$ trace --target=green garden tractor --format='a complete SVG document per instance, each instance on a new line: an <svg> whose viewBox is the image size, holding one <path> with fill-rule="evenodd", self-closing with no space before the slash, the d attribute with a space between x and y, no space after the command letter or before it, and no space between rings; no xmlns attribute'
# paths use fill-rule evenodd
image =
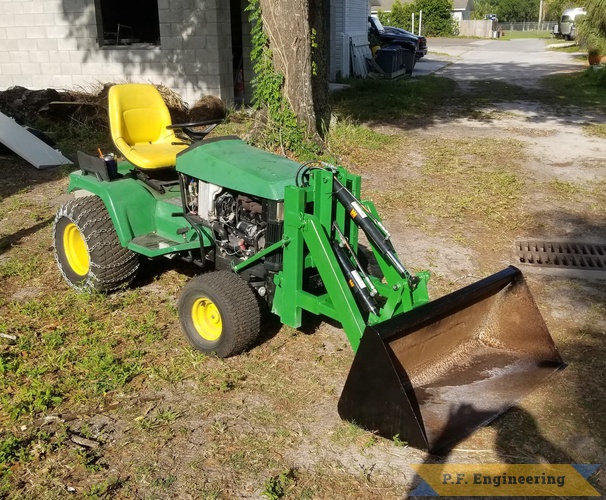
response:
<svg viewBox="0 0 606 500"><path fill-rule="evenodd" d="M360 200L361 179L342 168L319 162L301 164L256 148L233 136L206 138L215 123L171 125L169 130L180 130L167 144L177 149L174 166L150 168L132 152L144 154L153 140L124 147L115 134L132 141L137 132L112 132L115 144L127 159L114 166L111 160L79 154L79 170L70 175L69 191L76 196L59 209L54 224L55 257L63 277L74 289L109 291L128 285L135 277L141 258L180 257L199 269L199 274L188 282L178 299L178 314L183 333L195 349L227 358L253 346L260 333L262 310L267 308L285 324L298 329L304 311L327 317L340 323L356 355L338 405L340 416L390 439L396 436L415 447L432 450L452 445L502 413L564 365L520 271L513 266L435 301L428 300L428 272L412 273L403 266L372 202ZM133 120L143 127L149 124L148 114ZM357 243L361 231L370 249ZM123 127L134 119L121 117ZM110 89L110 122L112 113L112 97Z"/></svg>

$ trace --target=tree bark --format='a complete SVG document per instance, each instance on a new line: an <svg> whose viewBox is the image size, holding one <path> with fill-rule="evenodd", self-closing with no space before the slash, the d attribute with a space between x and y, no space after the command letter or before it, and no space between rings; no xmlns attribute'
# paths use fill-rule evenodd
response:
<svg viewBox="0 0 606 500"><path fill-rule="evenodd" d="M328 63L325 55L328 51L327 8L328 0L260 0L263 28L269 39L273 57L274 70L284 75L284 95L301 124L305 127L306 132L310 138L318 138L324 129L324 122L328 123ZM312 43L317 44L317 48L312 48Z"/></svg>

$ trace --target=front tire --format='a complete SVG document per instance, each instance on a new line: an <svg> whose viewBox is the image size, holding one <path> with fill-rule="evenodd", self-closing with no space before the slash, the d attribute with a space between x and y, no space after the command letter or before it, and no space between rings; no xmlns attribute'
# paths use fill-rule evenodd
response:
<svg viewBox="0 0 606 500"><path fill-rule="evenodd" d="M261 322L261 313L255 294L249 285L231 271L218 271L197 276L190 280L181 293L178 304L178 314L183 333L188 341L195 349L207 353L213 353L222 358L238 354L252 345L259 335Z"/></svg>
<svg viewBox="0 0 606 500"><path fill-rule="evenodd" d="M134 278L139 265L138 255L127 248L122 247L108 212L102 200L96 196L87 196L72 200L61 206L56 215L53 227L53 238L55 259L62 275L70 286L79 291L111 291L131 282Z"/></svg>

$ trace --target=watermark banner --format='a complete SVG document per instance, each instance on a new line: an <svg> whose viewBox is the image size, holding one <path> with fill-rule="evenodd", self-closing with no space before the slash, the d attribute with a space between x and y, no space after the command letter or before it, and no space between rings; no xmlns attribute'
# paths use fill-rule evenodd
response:
<svg viewBox="0 0 606 500"><path fill-rule="evenodd" d="M599 468L601 464L410 464L423 481L409 496L552 496L556 497L573 496L602 496L586 480Z"/></svg>

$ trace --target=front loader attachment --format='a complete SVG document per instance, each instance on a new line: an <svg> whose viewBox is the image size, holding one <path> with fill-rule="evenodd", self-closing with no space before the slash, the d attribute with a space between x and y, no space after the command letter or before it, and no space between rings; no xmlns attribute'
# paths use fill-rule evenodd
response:
<svg viewBox="0 0 606 500"><path fill-rule="evenodd" d="M388 438L398 437L412 446L432 451L455 444L478 428L489 423L538 386L554 372L565 367L521 272L512 266L474 284L365 330L340 399L338 409L342 417Z"/></svg>

